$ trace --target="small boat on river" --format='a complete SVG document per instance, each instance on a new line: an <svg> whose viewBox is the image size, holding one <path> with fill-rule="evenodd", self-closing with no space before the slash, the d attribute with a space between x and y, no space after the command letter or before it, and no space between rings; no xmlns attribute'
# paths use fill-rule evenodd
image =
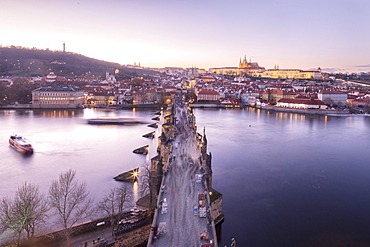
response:
<svg viewBox="0 0 370 247"><path fill-rule="evenodd" d="M144 124L145 122L139 119L131 118L113 117L100 117L98 118L88 119L88 124L113 124L117 125L118 124L125 125Z"/></svg>
<svg viewBox="0 0 370 247"><path fill-rule="evenodd" d="M17 150L18 151L25 154L30 154L34 152L34 150L30 142L25 138L21 136L15 135L11 135L9 139L10 146Z"/></svg>

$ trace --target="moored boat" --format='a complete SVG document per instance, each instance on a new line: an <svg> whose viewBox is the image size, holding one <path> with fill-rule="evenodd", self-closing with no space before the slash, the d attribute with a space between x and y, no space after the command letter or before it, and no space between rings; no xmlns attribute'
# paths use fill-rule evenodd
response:
<svg viewBox="0 0 370 247"><path fill-rule="evenodd" d="M141 124L145 123L145 122L139 119L131 118L112 117L111 117L102 117L98 118L88 119L88 124L119 124L128 125L137 124Z"/></svg>
<svg viewBox="0 0 370 247"><path fill-rule="evenodd" d="M10 146L22 153L29 154L33 153L34 151L34 150L30 142L25 138L21 136L15 135L11 135L9 139Z"/></svg>

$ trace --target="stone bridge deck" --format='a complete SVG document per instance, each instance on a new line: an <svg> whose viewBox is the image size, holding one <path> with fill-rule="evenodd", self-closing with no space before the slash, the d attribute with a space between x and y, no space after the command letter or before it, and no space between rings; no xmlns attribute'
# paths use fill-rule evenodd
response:
<svg viewBox="0 0 370 247"><path fill-rule="evenodd" d="M217 246L217 240L214 222L211 212L210 201L207 179L207 169L203 149L206 144L201 135L196 132L195 118L192 112L183 102L180 95L178 96L172 108L173 126L174 124L173 133L167 132L167 136L171 137L170 146L170 150L168 154L168 160L163 167L164 171L157 202L157 207L155 212L150 235L147 246L166 246L171 247L175 246L179 247L184 246Z"/></svg>

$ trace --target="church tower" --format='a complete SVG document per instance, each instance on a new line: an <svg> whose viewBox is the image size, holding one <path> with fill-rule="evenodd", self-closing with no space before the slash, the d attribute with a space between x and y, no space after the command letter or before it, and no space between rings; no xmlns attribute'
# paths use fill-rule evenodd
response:
<svg viewBox="0 0 370 247"><path fill-rule="evenodd" d="M239 68L247 68L248 62L247 61L246 54L243 59L242 61L240 58L239 64Z"/></svg>

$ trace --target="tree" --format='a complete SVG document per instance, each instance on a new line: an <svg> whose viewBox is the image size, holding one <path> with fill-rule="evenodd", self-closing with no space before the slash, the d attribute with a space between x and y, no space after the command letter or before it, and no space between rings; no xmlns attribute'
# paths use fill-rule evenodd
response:
<svg viewBox="0 0 370 247"><path fill-rule="evenodd" d="M49 208L48 204L44 196L40 194L38 186L32 184L24 183L16 192L14 201L12 201L8 198L2 198L0 205L0 222L3 230L9 229L13 231L17 234L17 246L19 244L23 230L27 232L27 238L33 237L37 226L40 224L45 222Z"/></svg>
<svg viewBox="0 0 370 247"><path fill-rule="evenodd" d="M47 213L49 210L49 205L44 195L40 194L38 186L30 184L24 183L23 187L20 187L16 193L15 205L18 210L18 213L25 218L25 230L27 233L27 238L34 236L35 230L38 225L46 222L46 218L48 217Z"/></svg>
<svg viewBox="0 0 370 247"><path fill-rule="evenodd" d="M53 181L51 186L49 190L49 197L51 206L56 210L60 222L65 230L65 233L67 241L67 245L70 246L70 234L71 234L73 225L85 219L92 213L91 209L92 201L88 196L89 194L86 189L86 183L84 182L79 183L76 179L76 172L69 169L68 171L59 175L59 179Z"/></svg>
<svg viewBox="0 0 370 247"><path fill-rule="evenodd" d="M116 213L122 213L126 205L126 202L130 200L132 196L132 194L127 188L125 185L120 186L122 187L118 187L110 190L110 192L99 202L96 209L104 212L111 217L111 223L112 225L114 220L113 218Z"/></svg>
<svg viewBox="0 0 370 247"><path fill-rule="evenodd" d="M121 185L123 186L116 188L117 193L116 200L117 207L118 211L118 213L122 213L126 205L126 202L130 201L131 198L132 200L132 194L125 185Z"/></svg>
<svg viewBox="0 0 370 247"><path fill-rule="evenodd" d="M4 232L9 229L10 230L14 232L17 236L17 246L19 246L20 238L21 238L21 234L24 229L25 221L24 219L18 218L19 216L15 214L16 210L13 208L15 208L14 203L10 198L4 198L1 200L0 209L0 221L1 225L0 227L1 231L0 232Z"/></svg>
<svg viewBox="0 0 370 247"><path fill-rule="evenodd" d="M155 191L155 189L153 177L154 176L152 172L151 171L149 166L143 166L143 172L140 174L139 179L139 189L142 196L146 196L149 197L149 208L153 208L155 205L155 198L157 194Z"/></svg>
<svg viewBox="0 0 370 247"><path fill-rule="evenodd" d="M7 89L9 89L5 86L1 84L0 85L0 105L4 105L8 104L8 100L9 102L8 98Z"/></svg>
<svg viewBox="0 0 370 247"><path fill-rule="evenodd" d="M100 201L99 201L97 205L97 209L98 211L102 211L111 216L115 214L115 209L116 193L116 189L111 189L109 193Z"/></svg>
<svg viewBox="0 0 370 247"><path fill-rule="evenodd" d="M35 86L28 79L24 78L16 78L13 80L13 84L9 87L9 96L12 103L27 104L32 100L32 92L35 88Z"/></svg>

